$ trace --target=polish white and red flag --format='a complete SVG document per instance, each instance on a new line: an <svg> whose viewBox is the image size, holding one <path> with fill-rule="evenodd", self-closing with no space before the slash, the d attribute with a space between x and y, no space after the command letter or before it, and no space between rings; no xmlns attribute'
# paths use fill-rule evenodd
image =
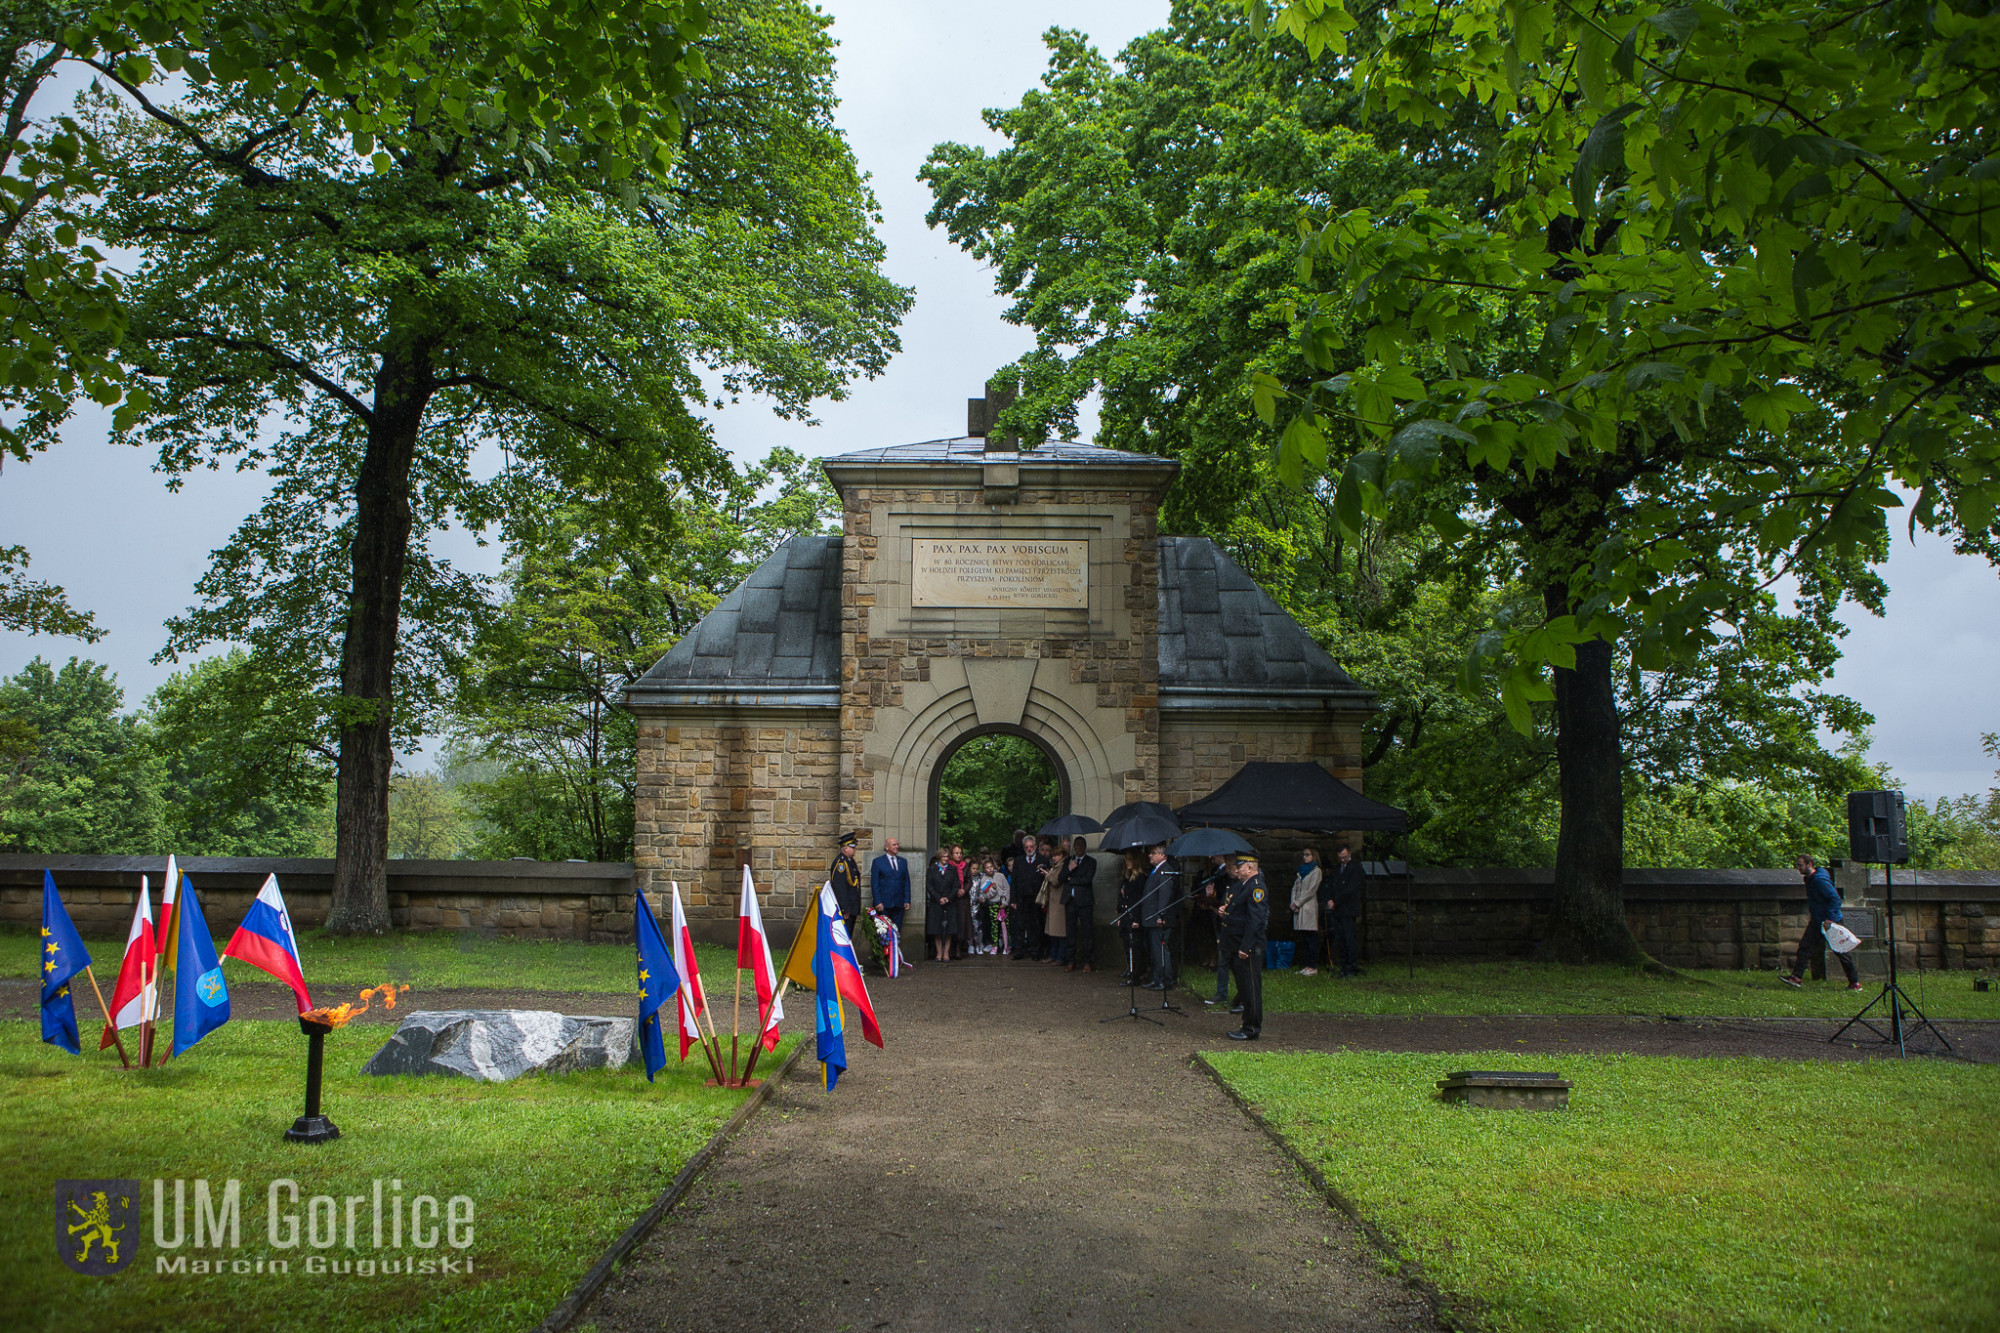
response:
<svg viewBox="0 0 2000 1333"><path fill-rule="evenodd" d="M299 1014L307 1013L312 1007L304 978L294 932L275 874L269 874L245 918L222 952L223 957L236 958L264 971L285 984L294 992Z"/></svg>
<svg viewBox="0 0 2000 1333"><path fill-rule="evenodd" d="M154 935L157 954L169 958L173 939L173 915L176 904L180 878L174 854L169 853L163 882L160 918Z"/></svg>
<svg viewBox="0 0 2000 1333"><path fill-rule="evenodd" d="M152 1017L157 989L154 965L158 950L152 922L149 879L143 875L122 963L110 1003L111 1021L106 1024L100 1042L100 1050L114 1044L116 1031L139 1026Z"/></svg>
<svg viewBox="0 0 2000 1333"><path fill-rule="evenodd" d="M767 1052L775 1051L780 1039L779 1024L783 1017L782 1001L778 996L778 982L753 883L750 866L743 866L742 896L739 910L738 969L752 970L759 1014L769 1009L761 1039Z"/></svg>
<svg viewBox="0 0 2000 1333"><path fill-rule="evenodd" d="M674 955L674 962L682 977L682 986L677 996L681 1059L685 1060L689 1049L703 1040L698 1018L707 1009L692 938L676 883L671 883L672 913L671 947Z"/></svg>

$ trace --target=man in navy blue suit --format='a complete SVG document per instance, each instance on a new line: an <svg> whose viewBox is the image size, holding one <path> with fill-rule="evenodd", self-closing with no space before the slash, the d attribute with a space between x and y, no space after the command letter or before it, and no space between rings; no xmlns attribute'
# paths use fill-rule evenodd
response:
<svg viewBox="0 0 2000 1333"><path fill-rule="evenodd" d="M871 890L873 906L882 911L895 923L899 940L902 936L904 915L910 901L910 876L907 861L901 857L899 840L891 837L885 840L885 851L871 863Z"/></svg>

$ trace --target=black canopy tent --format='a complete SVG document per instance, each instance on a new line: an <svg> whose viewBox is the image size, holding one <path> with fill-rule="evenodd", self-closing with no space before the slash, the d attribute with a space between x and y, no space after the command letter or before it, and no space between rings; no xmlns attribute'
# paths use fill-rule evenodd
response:
<svg viewBox="0 0 2000 1333"><path fill-rule="evenodd" d="M1407 832L1406 812L1366 797L1331 775L1319 763L1249 762L1211 795L1179 808L1175 814L1183 826L1212 825L1238 830L1291 829L1310 832L1365 831Z"/></svg>
<svg viewBox="0 0 2000 1333"><path fill-rule="evenodd" d="M1326 833L1350 831L1408 833L1408 818L1403 810L1372 800L1342 782L1317 763L1253 761L1246 764L1214 792L1175 811L1175 816L1185 828L1206 825L1253 831L1282 829ZM1413 973L1413 879L1405 862L1406 928L1409 963Z"/></svg>

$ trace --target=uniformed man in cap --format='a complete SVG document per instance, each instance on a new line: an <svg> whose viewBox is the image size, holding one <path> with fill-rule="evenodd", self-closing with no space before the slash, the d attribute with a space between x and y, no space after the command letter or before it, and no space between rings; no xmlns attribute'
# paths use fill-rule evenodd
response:
<svg viewBox="0 0 2000 1333"><path fill-rule="evenodd" d="M1235 866L1235 879L1226 902L1219 911L1221 951L1232 965L1243 1016L1241 1027L1226 1034L1233 1040L1258 1040L1262 1019L1261 979L1269 913L1267 889L1255 857L1239 857Z"/></svg>
<svg viewBox="0 0 2000 1333"><path fill-rule="evenodd" d="M851 940L855 930L861 903L861 875L856 858L855 849L861 836L859 831L844 833L839 840L839 850L829 869L828 876L840 911Z"/></svg>

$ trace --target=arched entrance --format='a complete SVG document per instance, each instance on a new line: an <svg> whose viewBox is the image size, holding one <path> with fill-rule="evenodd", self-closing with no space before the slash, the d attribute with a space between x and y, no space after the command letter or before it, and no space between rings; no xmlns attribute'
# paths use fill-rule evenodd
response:
<svg viewBox="0 0 2000 1333"><path fill-rule="evenodd" d="M1046 819L1071 812L1070 776L1061 758L1046 740L1021 725L990 724L973 727L954 738L937 756L928 779L926 847L937 848L945 836L946 777L953 761L967 746L984 738L1007 737L1026 744L1054 778L1054 808L1045 815L1026 808L1007 818L1007 827L989 838L981 834L981 841L997 847L1014 826L1025 826L1032 832ZM1025 792L1020 803L1025 806L1043 803Z"/></svg>

